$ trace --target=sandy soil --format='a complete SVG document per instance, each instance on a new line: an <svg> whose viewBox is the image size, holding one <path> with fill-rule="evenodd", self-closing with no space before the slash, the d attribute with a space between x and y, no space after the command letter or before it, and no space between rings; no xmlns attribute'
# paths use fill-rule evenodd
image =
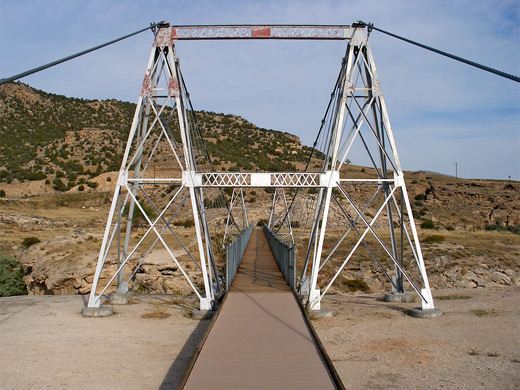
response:
<svg viewBox="0 0 520 390"><path fill-rule="evenodd" d="M380 293L355 296L329 296L324 299L323 306L332 309L334 317L313 321L314 325L347 389L404 389L515 389L520 387L520 287L502 287L497 288L447 290L435 291L436 304L444 313L442 318L426 320L412 318L405 314L406 310L415 307L416 303L384 303ZM115 306L116 315L104 318L83 318L80 313L85 297L68 295L0 298L0 382L3 389L66 389L71 388L94 389L161 389L174 388L182 376L197 343L210 321L197 321L185 316L195 304L170 296L135 296L133 305Z"/></svg>
<svg viewBox="0 0 520 390"><path fill-rule="evenodd" d="M349 389L520 389L520 287L492 287L482 289L461 289L439 290L433 292L436 298L436 307L443 311L443 317L435 319L419 319L408 316L406 310L417 307L418 303L387 303L377 299L377 295L366 295L357 297L339 296L329 296L324 299L323 305L332 309L334 316L313 323L347 390Z"/></svg>

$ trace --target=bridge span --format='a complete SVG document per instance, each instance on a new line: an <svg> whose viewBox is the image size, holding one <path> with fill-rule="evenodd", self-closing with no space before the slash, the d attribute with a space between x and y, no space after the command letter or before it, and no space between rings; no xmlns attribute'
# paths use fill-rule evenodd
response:
<svg viewBox="0 0 520 390"><path fill-rule="evenodd" d="M196 359L186 374L182 388L186 390L209 389L344 389L342 384L320 343L298 300L281 275L262 230L258 229L253 232L237 275L210 327L210 331Z"/></svg>

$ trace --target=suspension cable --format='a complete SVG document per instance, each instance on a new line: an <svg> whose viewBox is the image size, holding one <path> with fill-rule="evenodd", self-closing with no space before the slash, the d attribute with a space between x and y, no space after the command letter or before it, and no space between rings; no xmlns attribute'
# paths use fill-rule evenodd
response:
<svg viewBox="0 0 520 390"><path fill-rule="evenodd" d="M446 52L420 43L406 38L375 27L372 23L366 23L362 21L358 21L356 24L362 25L367 27L369 34L373 30L375 30L390 36L414 45L433 52L455 60L480 69L497 75L520 83L520 77L483 65L475 62Z"/></svg>
<svg viewBox="0 0 520 390"><path fill-rule="evenodd" d="M1 79L0 81L0 85L2 85L22 78L33 74L65 62L94 51L100 49L128 38L150 29L155 32L156 28L163 26L167 23L164 21L156 23L150 23L150 26L139 30L121 37L77 53L60 59L38 67L29 70L15 75L10 77Z"/></svg>

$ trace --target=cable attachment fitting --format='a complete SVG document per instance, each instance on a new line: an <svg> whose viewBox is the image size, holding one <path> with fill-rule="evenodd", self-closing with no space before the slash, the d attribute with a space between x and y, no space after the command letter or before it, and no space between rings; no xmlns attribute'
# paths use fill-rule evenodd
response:
<svg viewBox="0 0 520 390"><path fill-rule="evenodd" d="M369 23L367 26L367 37L369 36L373 29L374 25L373 23Z"/></svg>
<svg viewBox="0 0 520 390"><path fill-rule="evenodd" d="M356 21L357 22L352 23L352 27L357 28L363 28L367 27L367 36L369 36L373 29L374 24L372 23L366 23L360 20Z"/></svg>
<svg viewBox="0 0 520 390"><path fill-rule="evenodd" d="M170 24L169 23L165 21L161 21L161 22L154 23L150 23L150 28L154 35L156 35L157 28L161 29L162 28L166 28L170 26Z"/></svg>

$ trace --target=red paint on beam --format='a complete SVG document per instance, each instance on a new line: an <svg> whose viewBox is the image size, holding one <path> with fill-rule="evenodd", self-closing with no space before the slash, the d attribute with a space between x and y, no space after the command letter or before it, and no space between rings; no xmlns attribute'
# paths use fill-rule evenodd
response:
<svg viewBox="0 0 520 390"><path fill-rule="evenodd" d="M269 27L253 27L252 29L251 36L256 38L260 38L262 37L266 38L271 37L271 28Z"/></svg>
<svg viewBox="0 0 520 390"><path fill-rule="evenodd" d="M168 91L169 89L169 95L172 96L176 97L179 96L179 85L177 79L173 77L172 76L169 80Z"/></svg>

